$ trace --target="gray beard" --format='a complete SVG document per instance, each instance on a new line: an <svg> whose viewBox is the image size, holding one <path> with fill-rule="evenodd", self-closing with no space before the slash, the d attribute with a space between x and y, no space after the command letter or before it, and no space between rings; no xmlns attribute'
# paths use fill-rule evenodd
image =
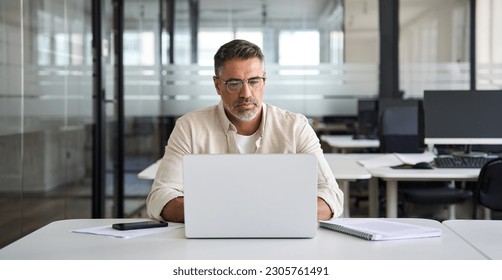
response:
<svg viewBox="0 0 502 280"><path fill-rule="evenodd" d="M254 111L236 112L233 111L229 108L227 108L227 111L231 113L230 114L239 120L245 122L249 121L255 118L258 113L258 110Z"/></svg>
<svg viewBox="0 0 502 280"><path fill-rule="evenodd" d="M232 109L225 105L226 108L229 113L233 116L239 120L243 122L246 122L251 120L255 118L260 110L249 111L247 110L243 112L236 112L232 110ZM249 101L256 105L258 105L258 101L251 99L242 99L237 101L232 105L237 106L242 102L249 102Z"/></svg>
<svg viewBox="0 0 502 280"><path fill-rule="evenodd" d="M248 112L239 113L236 115L234 115L235 117L239 119L239 120L244 122L249 121L255 118L257 114L257 111L252 111Z"/></svg>

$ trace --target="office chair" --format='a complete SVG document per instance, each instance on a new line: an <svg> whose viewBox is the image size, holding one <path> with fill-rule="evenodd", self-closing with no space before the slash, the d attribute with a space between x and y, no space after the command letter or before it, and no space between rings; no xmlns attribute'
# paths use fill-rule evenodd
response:
<svg viewBox="0 0 502 280"><path fill-rule="evenodd" d="M473 203L473 219L477 219L477 211L478 205L483 206L491 210L498 211L502 211L502 158L497 158L488 162L481 168L479 176L474 190Z"/></svg>
<svg viewBox="0 0 502 280"><path fill-rule="evenodd" d="M386 153L420 153L424 151L424 146L422 143L423 136L421 127L423 123L421 119L423 116L419 101L415 105L397 106L385 108L380 117L380 133L381 152ZM425 205L450 205L450 218L454 218L455 214L454 204L469 200L472 196L472 192L468 190L455 187L455 182L433 182L411 181L409 182L399 182L399 193L401 197L401 208L403 216L408 216L408 204Z"/></svg>

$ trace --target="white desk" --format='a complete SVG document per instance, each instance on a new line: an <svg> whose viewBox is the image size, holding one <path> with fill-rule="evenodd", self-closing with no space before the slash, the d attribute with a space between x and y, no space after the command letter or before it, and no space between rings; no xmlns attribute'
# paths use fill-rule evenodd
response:
<svg viewBox="0 0 502 280"><path fill-rule="evenodd" d="M137 175L139 179L152 180L155 178L156 174L157 171L160 165L161 159L158 160L143 170Z"/></svg>
<svg viewBox="0 0 502 280"><path fill-rule="evenodd" d="M389 218L393 218L397 217L398 191L398 181L450 181L454 180L459 181L475 181L478 177L480 169L471 168L461 169L444 168L424 169L395 169L388 167L380 167L378 168L369 168L368 170L371 174L373 178L379 178L386 181L386 195L387 211L386 216Z"/></svg>
<svg viewBox="0 0 502 280"><path fill-rule="evenodd" d="M325 157L337 180L344 194L344 210L343 217L350 217L350 196L349 183L358 180L371 179L371 173L367 171L364 167L357 163L357 160L375 156L370 154L325 154ZM152 180L154 179L158 168L160 164L160 159L146 168L138 174L138 178ZM370 217L377 217L378 209L375 210L375 207L370 207ZM378 193L376 193L376 200L378 200ZM372 202L373 196L369 198Z"/></svg>
<svg viewBox="0 0 502 280"><path fill-rule="evenodd" d="M372 178L371 173L364 167L357 162L359 160L376 156L373 154L347 154L325 153L325 157L340 187L344 194L344 210L343 217L350 217L350 192L349 183L359 180L368 180ZM369 217L378 217L378 187L373 180L369 180Z"/></svg>
<svg viewBox="0 0 502 280"><path fill-rule="evenodd" d="M353 139L353 135L321 135L320 140L324 141L334 149L334 152L338 152L345 153L356 149L375 148L379 148L380 145L379 140L375 139L374 140L368 139Z"/></svg>
<svg viewBox="0 0 502 280"><path fill-rule="evenodd" d="M502 260L502 220L447 220L442 223L447 226L489 259L495 259Z"/></svg>
<svg viewBox="0 0 502 280"><path fill-rule="evenodd" d="M325 229L318 229L317 236L311 239L185 239L183 228L135 238L123 239L84 234L73 233L69 230L108 225L118 222L133 221L129 219L77 219L53 222L7 246L0 250L0 259L50 259L54 260L77 259L97 260L108 259L119 260L124 259L205 260L329 260L416 259L438 260L443 259L486 259L483 255L447 227L436 221L423 219L399 219L399 221L440 228L444 231L441 237L433 238L373 242Z"/></svg>

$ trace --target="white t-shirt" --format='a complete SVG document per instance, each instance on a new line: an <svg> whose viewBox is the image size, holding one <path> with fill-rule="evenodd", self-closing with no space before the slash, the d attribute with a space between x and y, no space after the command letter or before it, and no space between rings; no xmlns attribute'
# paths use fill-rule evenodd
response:
<svg viewBox="0 0 502 280"><path fill-rule="evenodd" d="M236 138L238 152L241 154L250 154L255 153L256 149L256 141L257 143L259 137L257 131L253 134L248 136L247 135L243 135L235 134L235 138Z"/></svg>

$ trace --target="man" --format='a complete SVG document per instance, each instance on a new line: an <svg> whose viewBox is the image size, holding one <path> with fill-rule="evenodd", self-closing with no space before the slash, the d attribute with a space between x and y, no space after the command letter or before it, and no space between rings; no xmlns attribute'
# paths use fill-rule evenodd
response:
<svg viewBox="0 0 502 280"><path fill-rule="evenodd" d="M150 193L147 198L147 209L149 216L156 219L177 222L184 222L184 209L182 171L182 157L186 154L262 153L314 153L318 159L318 205L317 215L319 220L324 220L339 216L343 208L343 195L325 159L317 137L305 116L286 111L262 102L266 77L263 54L260 48L254 44L243 40L234 40L220 47L214 57L215 67L214 86L221 99L218 105L213 106L189 113L178 119L170 137Z"/></svg>

